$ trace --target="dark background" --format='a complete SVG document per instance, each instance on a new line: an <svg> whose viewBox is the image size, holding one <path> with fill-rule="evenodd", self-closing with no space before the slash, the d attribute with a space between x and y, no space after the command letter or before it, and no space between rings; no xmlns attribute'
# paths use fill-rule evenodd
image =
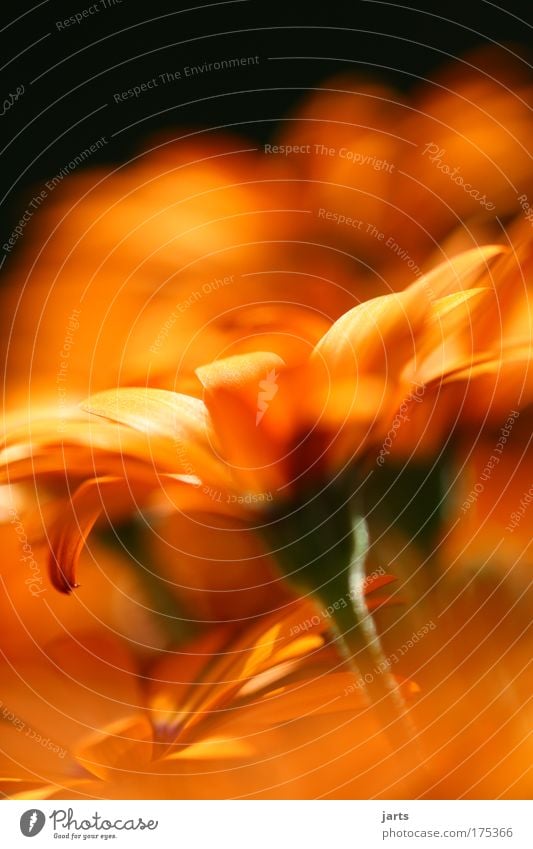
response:
<svg viewBox="0 0 533 849"><path fill-rule="evenodd" d="M321 2L313 8L302 3L251 1L177 4L168 1L98 0L99 12L61 31L55 23L93 5L88 0L48 1L38 3L6 4L1 14L2 42L1 101L23 84L24 94L2 117L1 234L3 241L36 189L103 134L110 142L90 159L90 164L124 161L138 150L141 139L163 129L179 135L195 128L227 127L263 143L272 136L276 122L288 113L307 88L319 85L327 76L345 69L363 70L406 91L448 59L478 46L503 43L527 56L532 40L531 3L508 2L505 9L484 0L469 0L462 3L418 3L419 9L396 3L355 0L343 4ZM115 104L112 95L167 71L232 57L259 55L259 64L234 70L217 71L163 85L126 102Z"/></svg>

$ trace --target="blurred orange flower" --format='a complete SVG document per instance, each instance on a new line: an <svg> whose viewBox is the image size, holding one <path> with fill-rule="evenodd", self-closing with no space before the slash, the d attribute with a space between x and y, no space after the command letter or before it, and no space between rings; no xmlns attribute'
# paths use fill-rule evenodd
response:
<svg viewBox="0 0 533 849"><path fill-rule="evenodd" d="M112 422L101 422L73 415L65 421L47 418L11 431L3 458L8 481L35 480L40 484L65 477L54 527L50 530L53 575L57 587L68 591L74 583L74 568L85 538L103 510L115 517L150 503L185 512L200 510L247 518L293 501L308 479L318 487L336 479L343 469L382 438L395 411L412 386L437 384L472 365L461 345L453 344L493 296L492 290L469 288L500 248L489 247L462 255L441 266L403 292L365 302L340 318L317 344L305 362L287 365L277 354L257 352L217 361L198 370L206 400L158 389L119 389L95 395L85 405L85 409Z"/></svg>
<svg viewBox="0 0 533 849"><path fill-rule="evenodd" d="M279 142L294 147L287 166L297 173L306 203L312 209L315 233L351 251L359 263L358 295L371 288L373 295L399 288L447 256L491 240L506 241L501 222L519 214L516 186L529 197L533 185L529 139L532 129L533 86L530 77L518 61L513 66L503 51L486 48L444 66L433 78L415 87L409 97L362 75L343 73L328 80L304 100L293 119L282 126Z"/></svg>
<svg viewBox="0 0 533 849"><path fill-rule="evenodd" d="M0 303L10 408L22 404L31 408L51 397L68 405L109 386L146 385L189 391L193 369L222 356L228 343L243 352L253 349L274 350L285 359L287 335L305 351L314 345L335 319L363 300L400 289L451 255L487 242L507 242L500 223L522 213L515 186L527 196L532 183L528 143L532 128L532 81L496 53L487 52L450 65L407 99L380 83L347 73L328 81L299 105L280 133L281 154L273 144L262 150L246 139L197 133L179 139L155 138L125 165L76 173L58 187L25 236L26 249L10 262ZM19 338L32 339L32 345L18 345Z"/></svg>
<svg viewBox="0 0 533 849"><path fill-rule="evenodd" d="M344 668L333 644L325 640L327 622L310 603L293 603L290 612L273 614L244 629L217 626L194 642L169 651L141 671L124 644L98 632L60 638L46 645L46 653L30 652L14 667L4 661L0 665L3 721L0 725L0 789L12 799L67 798L287 798L376 794L388 796L412 792L417 783L404 776L374 720L352 673ZM412 695L417 688L406 683L405 692Z"/></svg>

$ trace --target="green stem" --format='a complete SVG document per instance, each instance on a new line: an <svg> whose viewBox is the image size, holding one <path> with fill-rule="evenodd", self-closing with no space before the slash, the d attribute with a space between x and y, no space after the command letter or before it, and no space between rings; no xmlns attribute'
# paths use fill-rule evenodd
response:
<svg viewBox="0 0 533 849"><path fill-rule="evenodd" d="M340 650L356 676L380 720L384 731L396 750L400 747L405 754L413 752L416 730L409 717L405 702L391 670L390 663L384 654L374 621L367 607L365 597L365 566L369 545L368 529L364 518L358 516L353 525L353 559L348 569L336 575L335 579L322 587L319 593L321 600L330 606L340 598L347 596L351 603L339 609L335 618L335 629ZM417 752L415 760L420 760Z"/></svg>
<svg viewBox="0 0 533 849"><path fill-rule="evenodd" d="M405 703L384 653L372 618L365 603L365 567L369 546L368 530L364 518L358 517L353 521L345 487L337 486L325 493L307 498L305 504L271 517L273 521L262 531L273 547L272 551L290 582L306 593L311 592L327 608L334 611L333 615L339 648L360 682L393 747L411 762L419 763L420 758L414 747L415 730L410 720Z"/></svg>

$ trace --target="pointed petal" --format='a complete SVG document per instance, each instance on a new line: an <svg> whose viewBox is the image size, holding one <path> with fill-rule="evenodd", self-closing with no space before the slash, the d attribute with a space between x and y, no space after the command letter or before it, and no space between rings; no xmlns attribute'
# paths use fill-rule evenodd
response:
<svg viewBox="0 0 533 849"><path fill-rule="evenodd" d="M200 399L165 390L146 388L126 388L102 392L90 397L83 406L86 411L153 437L156 449L161 436L165 440L167 456L173 459L175 472L184 472L206 482L225 487L229 486L229 476L216 455L215 433L206 406ZM146 453L149 461L152 454ZM149 446L153 445L150 437Z"/></svg>
<svg viewBox="0 0 533 849"><path fill-rule="evenodd" d="M49 561L49 566L52 583L60 592L69 593L77 586L76 579L76 568L83 547L94 525L101 515L132 514L149 499L155 490L162 499L168 495L158 478L133 481L120 477L108 476L99 478L93 478L81 484L69 500L65 499L61 502L55 522L50 534L51 549ZM170 479L169 486L175 498L176 509L187 509L192 498L192 506L197 507L196 488L182 482ZM201 503L206 503L205 495Z"/></svg>
<svg viewBox="0 0 533 849"><path fill-rule="evenodd" d="M283 446L290 434L283 432L273 433L268 430L268 415L270 407L275 405L279 382L286 366L278 355L268 352L257 352L249 355L239 355L215 362L196 371L204 389L205 403L211 416L220 444L222 454L233 469L242 489L271 494L283 480L278 464L283 455Z"/></svg>
<svg viewBox="0 0 533 849"><path fill-rule="evenodd" d="M197 398L161 389L135 388L120 388L101 392L91 396L81 406L85 411L129 426L141 432L154 433L165 436L172 440L177 439L181 434L190 430L203 432L208 426L207 412L202 402Z"/></svg>
<svg viewBox="0 0 533 849"><path fill-rule="evenodd" d="M322 360L328 369L331 381L354 380L363 372L385 374L389 380L399 373L407 361L413 357L416 347L416 335L422 326L425 313L429 305L429 300L423 292L410 288L403 292L382 296L360 304L337 320L316 346L311 357L312 361Z"/></svg>
<svg viewBox="0 0 533 849"><path fill-rule="evenodd" d="M113 781L120 772L142 772L148 769L153 753L153 738L151 726L145 713L131 713L94 732L83 739L74 752L77 761L90 773L104 781Z"/></svg>
<svg viewBox="0 0 533 849"><path fill-rule="evenodd" d="M530 344L508 346L505 350L503 356L491 353L477 356L474 362L469 363L464 361L458 364L455 370L446 377L445 384L463 380L468 380L484 376L497 374L508 366L510 368L523 366L524 372L532 370L531 366L532 350Z"/></svg>
<svg viewBox="0 0 533 849"><path fill-rule="evenodd" d="M509 249L501 245L487 245L462 252L447 259L431 271L412 284L411 289L423 293L433 302L447 295L470 288L490 271L493 261L509 253Z"/></svg>
<svg viewBox="0 0 533 849"><path fill-rule="evenodd" d="M68 593L77 586L75 575L78 560L86 540L92 528L104 509L102 501L102 488L116 492L123 490L126 485L123 479L111 477L88 480L80 486L69 501L62 506L67 509L62 510L56 521L55 529L51 534L52 548L49 561L50 576L53 584L60 592Z"/></svg>
<svg viewBox="0 0 533 849"><path fill-rule="evenodd" d="M91 418L63 422L57 417L35 422L9 432L6 439L6 447L0 452L1 476L11 481L53 472L62 473L64 477L79 477L111 474L137 476L141 473L153 475L154 467L162 471L184 473L191 467L185 454L176 452L175 445L160 437L152 438L127 426Z"/></svg>
<svg viewBox="0 0 533 849"><path fill-rule="evenodd" d="M488 303L494 296L492 289L477 288L449 294L431 304L413 363L407 367L405 374L413 383L426 384L456 369L459 363L464 361L472 347L472 328Z"/></svg>

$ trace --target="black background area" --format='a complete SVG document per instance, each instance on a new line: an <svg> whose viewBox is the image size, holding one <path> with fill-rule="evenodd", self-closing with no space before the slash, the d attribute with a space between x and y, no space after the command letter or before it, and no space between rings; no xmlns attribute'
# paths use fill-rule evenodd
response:
<svg viewBox="0 0 533 849"><path fill-rule="evenodd" d="M505 9L484 0L447 4L418 2L419 8L387 2L320 3L312 7L302 3L238 0L230 2L177 4L163 1L106 0L45 3L5 4L1 15L2 65L0 93L3 101L23 85L24 93L2 116L1 220L2 236L7 236L34 190L60 171L81 151L104 135L109 142L90 157L90 164L124 162L139 149L139 141L166 130L177 136L198 128L214 131L223 127L260 143L272 137L277 123L290 112L306 90L317 86L329 75L348 69L366 73L406 91L451 58L483 45L501 44L527 60L532 30L525 18L527 4L507 3ZM244 56L259 56L259 63L184 77L184 67ZM139 96L116 104L114 95L155 78L159 84ZM99 10L68 27L60 22L97 5ZM182 79L161 84L159 74L182 72Z"/></svg>

